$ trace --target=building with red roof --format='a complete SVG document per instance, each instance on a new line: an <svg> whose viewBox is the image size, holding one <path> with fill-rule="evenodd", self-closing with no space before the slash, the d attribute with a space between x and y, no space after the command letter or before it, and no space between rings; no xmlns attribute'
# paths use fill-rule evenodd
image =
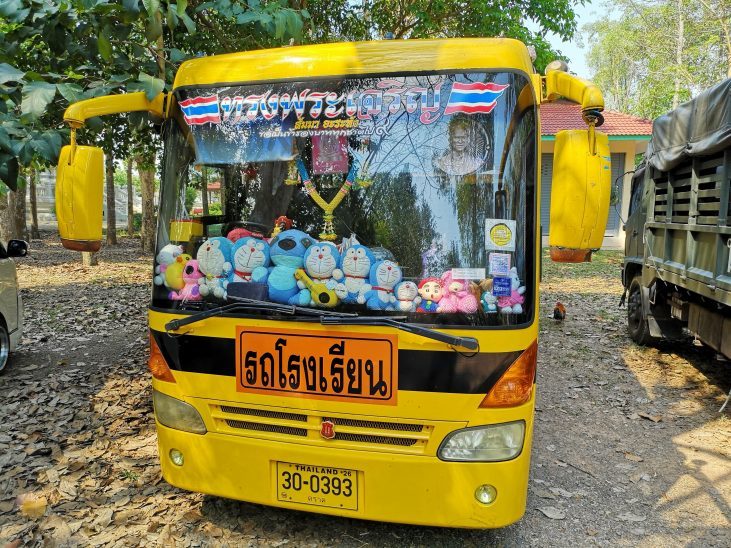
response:
<svg viewBox="0 0 731 548"><path fill-rule="evenodd" d="M616 205L611 206L603 248L623 248L624 242L623 220L626 220L629 208L631 173L634 169L637 155L644 154L652 132L652 121L612 110L604 110L604 124L598 129L608 135L611 157L613 193L616 198ZM541 221L544 238L547 237L550 220L550 200L554 145L556 132L566 129L587 129L586 123L582 119L580 105L564 100L540 104L542 169L541 180Z"/></svg>

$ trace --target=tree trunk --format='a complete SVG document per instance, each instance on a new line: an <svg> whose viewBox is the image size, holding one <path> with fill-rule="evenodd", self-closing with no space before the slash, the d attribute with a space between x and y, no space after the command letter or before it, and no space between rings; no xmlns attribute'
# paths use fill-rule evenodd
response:
<svg viewBox="0 0 731 548"><path fill-rule="evenodd" d="M134 203L133 199L134 195L133 178L132 174L133 168L133 163L131 158L127 158L127 209L128 219L127 228L128 236L131 237L134 235Z"/></svg>
<svg viewBox="0 0 731 548"><path fill-rule="evenodd" d="M26 189L27 185L26 180L21 180L18 185L17 191L9 193L9 197L8 204L11 211L13 228L13 237L26 240L29 238L26 221Z"/></svg>
<svg viewBox="0 0 731 548"><path fill-rule="evenodd" d="M7 242L14 237L13 232L12 211L9 205L11 191L9 191L5 194L0 194L0 239L3 244L7 245Z"/></svg>
<svg viewBox="0 0 731 548"><path fill-rule="evenodd" d="M81 252L82 256L82 262L83 266L94 266L98 265L98 261L97 254L92 252Z"/></svg>
<svg viewBox="0 0 731 548"><path fill-rule="evenodd" d="M154 181L155 177L154 156L143 160L142 156L137 158L138 170L141 182L142 208L141 245L143 250L147 252L154 252L155 238L154 200Z"/></svg>
<svg viewBox="0 0 731 548"><path fill-rule="evenodd" d="M32 168L30 169L29 186L30 195L31 217L31 231L30 235L31 239L40 239L40 235L38 227L37 201L36 190L36 182L38 175L37 169Z"/></svg>
<svg viewBox="0 0 731 548"><path fill-rule="evenodd" d="M677 16L678 20L676 50L676 63L674 79L675 84L673 98L672 108L675 109L678 107L680 100L681 78L681 72L683 60L684 36L684 23L683 0L677 0Z"/></svg>
<svg viewBox="0 0 731 548"><path fill-rule="evenodd" d="M202 196L202 201L203 215L208 215L209 213L208 193L207 191L208 183L207 168L203 165L201 175Z"/></svg>
<svg viewBox="0 0 731 548"><path fill-rule="evenodd" d="M107 220L106 243L110 245L117 245L116 228L116 207L114 177L114 157L110 146L106 156L106 204Z"/></svg>

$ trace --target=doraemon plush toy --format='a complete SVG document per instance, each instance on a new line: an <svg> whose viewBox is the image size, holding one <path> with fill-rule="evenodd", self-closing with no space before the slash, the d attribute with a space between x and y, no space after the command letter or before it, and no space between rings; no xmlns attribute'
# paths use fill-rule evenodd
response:
<svg viewBox="0 0 731 548"><path fill-rule="evenodd" d="M370 249L365 246L358 244L354 244L347 248L342 255L339 267L340 268L333 273L333 277L338 283L334 290L341 302L353 304L358 302L358 297L371 288L368 282L369 274L372 266L376 261Z"/></svg>
<svg viewBox="0 0 731 548"><path fill-rule="evenodd" d="M521 314L523 311L522 305L524 302L524 294L526 290L525 286L522 286L518 275L516 267L512 267L509 272L509 276L511 280L511 293L510 297L504 296L499 297L497 301L497 306L502 314Z"/></svg>
<svg viewBox="0 0 731 548"><path fill-rule="evenodd" d="M250 237L244 237L237 240L232 249L232 265L233 269L229 277L229 282L250 282L253 270L259 267L268 267L270 262L270 246L266 241Z"/></svg>
<svg viewBox="0 0 731 548"><path fill-rule="evenodd" d="M396 298L395 309L399 311L408 312L415 312L422 299L418 293L418 286L412 281L401 281L394 288L394 294Z"/></svg>
<svg viewBox="0 0 731 548"><path fill-rule="evenodd" d="M232 271L231 258L231 242L227 239L223 237L214 237L205 241L197 251L196 259L198 263L198 267L203 276L198 281L200 288L200 294L204 297L212 295L220 299L224 297L229 275Z"/></svg>
<svg viewBox="0 0 731 548"><path fill-rule="evenodd" d="M175 244L167 244L160 250L156 256L156 262L154 282L155 285L162 286L166 280L164 275L167 267L175 261L176 257L183 253L183 247Z"/></svg>
<svg viewBox="0 0 731 548"><path fill-rule="evenodd" d="M252 273L251 281L259 283L268 283L269 300L280 303L306 306L310 304L311 298L309 290L300 288L295 277L296 269L303 268L305 251L317 242L304 232L295 229L291 229L279 233L270 243L270 259L274 266L269 268L262 266L256 268Z"/></svg>
<svg viewBox="0 0 731 548"><path fill-rule="evenodd" d="M375 263L371 268L369 276L369 281L370 289L358 297L358 303L365 304L370 310L395 310L396 297L394 295L394 287L402 280L402 272L397 263L389 260L383 260Z"/></svg>

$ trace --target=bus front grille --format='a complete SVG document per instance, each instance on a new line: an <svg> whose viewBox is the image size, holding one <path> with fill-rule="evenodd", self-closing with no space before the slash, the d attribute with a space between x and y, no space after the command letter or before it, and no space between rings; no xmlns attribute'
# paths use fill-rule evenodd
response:
<svg viewBox="0 0 731 548"><path fill-rule="evenodd" d="M341 417L313 412L307 414L272 408L241 407L227 404L223 405L211 404L209 408L217 431L221 433L254 437L265 439L285 440L289 438L297 438L302 443L356 449L365 449L369 446L377 450L423 454L433 433L434 425L422 423L384 420L380 417L373 420L362 418ZM326 421L334 424L334 437L326 438L323 425Z"/></svg>

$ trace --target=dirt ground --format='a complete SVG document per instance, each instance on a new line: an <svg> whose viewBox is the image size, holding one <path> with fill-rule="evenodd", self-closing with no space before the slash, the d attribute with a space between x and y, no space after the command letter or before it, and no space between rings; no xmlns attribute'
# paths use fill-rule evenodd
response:
<svg viewBox="0 0 731 548"><path fill-rule="evenodd" d="M98 267L82 268L78 255L63 250L55 238L33 241L30 257L17 261L26 314L23 340L4 374L0 375L0 546L38 545L313 546L652 546L731 546L731 409L718 413L731 384L731 363L717 361L714 353L689 341L644 349L633 344L625 334L625 309L619 309L621 254L614 252L601 253L591 265L546 265L542 283L538 398L528 508L522 521L499 531L470 531L404 526L334 518L243 503L180 491L161 480L157 457L149 378L146 368L146 308L150 290L150 257L141 254L134 239L102 250ZM546 317L557 298L568 307L567 319L560 324Z"/></svg>

